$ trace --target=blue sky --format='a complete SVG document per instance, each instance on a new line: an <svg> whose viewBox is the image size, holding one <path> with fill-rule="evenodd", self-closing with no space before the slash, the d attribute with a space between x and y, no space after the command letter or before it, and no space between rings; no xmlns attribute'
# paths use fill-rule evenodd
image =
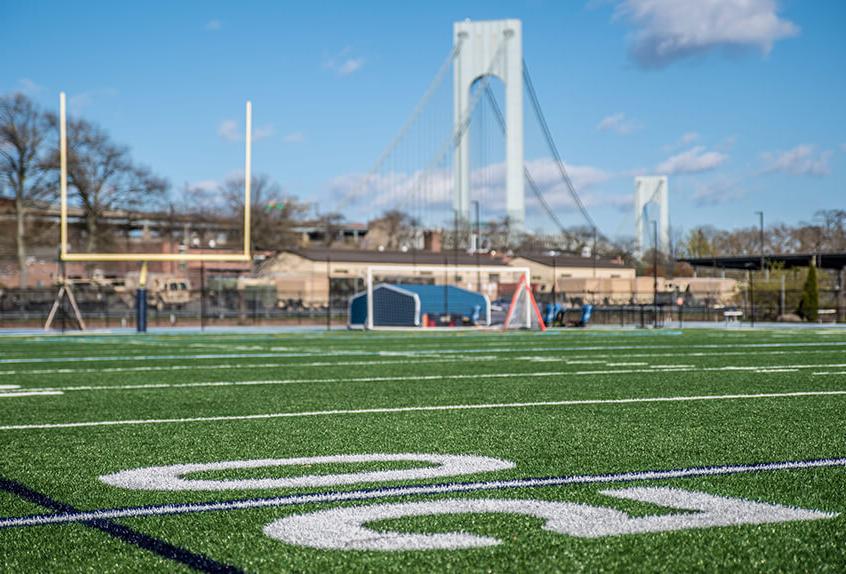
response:
<svg viewBox="0 0 846 574"><path fill-rule="evenodd" d="M765 210L768 223L810 221L817 209L846 208L846 33L846 3L834 0L699 0L685 4L675 0L347 2L64 2L3 0L4 37L0 46L0 91L23 90L50 108L57 106L57 92L66 90L72 111L101 123L119 141L130 146L135 158L169 179L176 189L187 183L211 186L242 168L243 104L248 97L254 104L254 170L274 176L291 193L331 211L330 187L341 178L366 172L403 123L451 48L452 22L464 19L520 18L523 23L523 50L552 131L590 210L605 234L631 234L633 177L637 173L670 173L671 222L678 229L706 223L728 228L755 224L755 210ZM580 223L571 205L557 202L564 223Z"/></svg>

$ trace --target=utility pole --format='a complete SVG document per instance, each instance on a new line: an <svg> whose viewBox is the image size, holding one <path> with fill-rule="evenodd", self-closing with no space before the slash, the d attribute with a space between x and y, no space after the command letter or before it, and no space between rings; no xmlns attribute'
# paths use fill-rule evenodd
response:
<svg viewBox="0 0 846 574"><path fill-rule="evenodd" d="M459 234L459 213L457 209L454 212L454 227L453 250L453 261L454 267L453 282L457 285L458 266L459 250L459 244L458 240Z"/></svg>
<svg viewBox="0 0 846 574"><path fill-rule="evenodd" d="M473 202L475 209L475 219L476 235L474 244L474 248L477 271L477 291L482 294L480 263L480 247L481 243L480 220L480 206L479 201L475 200Z"/></svg>
<svg viewBox="0 0 846 574"><path fill-rule="evenodd" d="M331 273L331 255L329 250L327 250L326 257L326 267L327 289L327 306L326 327L327 331L331 331L332 294Z"/></svg>
<svg viewBox="0 0 846 574"><path fill-rule="evenodd" d="M750 315L751 328L755 326L755 310L754 287L754 268L752 267L748 268L749 287Z"/></svg>
<svg viewBox="0 0 846 574"><path fill-rule="evenodd" d="M595 279L597 275L597 255L598 257L597 248L597 229L595 226L592 228L593 234L593 278Z"/></svg>
<svg viewBox="0 0 846 574"><path fill-rule="evenodd" d="M657 328L658 324L658 305L657 301L658 287L658 275L657 271L658 259L658 240L657 221L652 220L653 230L653 295L654 317L654 327Z"/></svg>
<svg viewBox="0 0 846 574"><path fill-rule="evenodd" d="M763 211L757 211L755 212L759 217L759 231L761 270L765 270L765 279L769 281L769 271L765 264L765 251L764 228L764 215Z"/></svg>
<svg viewBox="0 0 846 574"><path fill-rule="evenodd" d="M557 252L556 250L551 251L552 259L553 274L552 281L552 303L554 307L557 303L557 295L556 291L557 275L557 264L556 260Z"/></svg>

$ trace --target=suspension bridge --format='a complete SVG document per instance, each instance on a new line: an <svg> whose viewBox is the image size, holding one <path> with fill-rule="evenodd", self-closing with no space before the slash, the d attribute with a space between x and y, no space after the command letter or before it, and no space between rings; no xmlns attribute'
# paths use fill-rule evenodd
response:
<svg viewBox="0 0 846 574"><path fill-rule="evenodd" d="M409 116L368 172L336 186L336 212L373 221L388 211L403 215L414 229L406 249L422 249L424 230L443 229L446 242L456 249L479 250L482 226L487 236L500 235L508 245L517 245L526 234L549 238L556 246L595 253L600 232L573 183L547 121L527 63L523 56L520 20L466 21L453 24L453 46ZM524 107L532 112L524 119Z"/></svg>

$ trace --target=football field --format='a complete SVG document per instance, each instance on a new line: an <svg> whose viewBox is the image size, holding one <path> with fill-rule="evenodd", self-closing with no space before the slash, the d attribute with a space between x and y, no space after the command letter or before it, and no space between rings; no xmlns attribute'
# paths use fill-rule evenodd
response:
<svg viewBox="0 0 846 574"><path fill-rule="evenodd" d="M677 330L663 329L494 333L322 332L45 336L0 336L0 570L5 572L148 571L255 572L656 571L843 572L846 568L846 329L739 330Z"/></svg>

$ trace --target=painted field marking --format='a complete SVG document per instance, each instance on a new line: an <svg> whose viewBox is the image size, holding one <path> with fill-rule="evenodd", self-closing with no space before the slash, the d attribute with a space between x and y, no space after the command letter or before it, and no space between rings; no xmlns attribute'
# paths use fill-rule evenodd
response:
<svg viewBox="0 0 846 574"><path fill-rule="evenodd" d="M273 459L238 460L135 468L100 476L100 481L111 486L135 490L172 491L210 491L318 487L325 487L374 482L405 481L448 477L513 469L514 462L484 456L420 453L366 454L338 455ZM282 478L204 480L185 478L187 474L219 470L263 468L378 462L394 462L398 461L428 463L434 466L394 470L369 471L335 474L302 475Z"/></svg>
<svg viewBox="0 0 846 574"><path fill-rule="evenodd" d="M653 397L610 399L594 399L513 403L494 403L371 408L354 409L273 413L245 415L230 415L158 419L140 419L53 423L43 423L0 426L0 431L98 427L107 426L124 426L253 420L363 414L379 414L417 412L433 412L541 407L675 402L688 402L730 400L752 400L774 398L785 398L831 396L846 396L846 389L832 391L803 391L771 393Z"/></svg>
<svg viewBox="0 0 846 574"><path fill-rule="evenodd" d="M508 346L492 347L477 345L473 348L458 348L454 341L444 341L445 346L406 352L398 351L372 351L361 349L342 350L332 348L331 353L335 355L368 355L385 356L389 354L412 357L442 354L480 353L524 353L528 351L535 353L554 351L569 351L573 352L631 350L671 350L679 347L672 345L611 345L538 347L530 341L523 347L513 344ZM47 357L42 358L24 357L0 359L0 364L71 362L145 361L154 360L200 360L238 358L273 358L323 356L327 354L328 349L316 349L311 352L285 353L246 353L224 354L160 355L89 356ZM744 348L754 349L769 348L846 346L846 341L817 342L740 343L727 345L707 344L686 345L685 348L713 349L717 350Z"/></svg>
<svg viewBox="0 0 846 574"><path fill-rule="evenodd" d="M263 530L268 537L292 545L331 550L409 551L432 550L453 550L494 546L503 543L500 539L462 531L441 533L412 533L369 529L365 524L413 516L428 516L450 514L472 514L481 515L502 513L532 516L543 520L542 530L579 538L592 538L716 527L831 519L838 514L729 497L665 487L631 487L599 491L606 496L647 503L660 507L694 512L651 515L635 517L616 509L566 501L552 501L528 499L481 499L463 498L337 507L282 517L265 526Z"/></svg>
<svg viewBox="0 0 846 574"><path fill-rule="evenodd" d="M151 552L163 558L182 563L196 571L212 574L242 574L242 570L230 565L218 562L207 556L190 551L126 526L107 519L95 519L88 521L81 521L83 525L100 531L111 537L126 543ZM34 490L19 482L0 477L0 491L4 491L14 495L21 499L63 515L79 513L80 511L68 504L54 499L43 493Z"/></svg>
<svg viewBox="0 0 846 574"><path fill-rule="evenodd" d="M188 503L105 509L16 517L0 518L0 528L24 527L77 522L100 519L111 519L185 514L302 505L307 504L373 500L392 497L417 496L527 488L549 487L580 484L596 484L733 475L758 472L836 467L846 467L846 458L831 458L827 459L784 461L765 463L696 467L667 470L652 470L593 475L577 475L470 482L457 482L415 486L398 486L335 492L308 493L285 496L210 502Z"/></svg>
<svg viewBox="0 0 846 574"><path fill-rule="evenodd" d="M9 370L0 371L0 376L13 375L69 374L88 373L139 372L166 371L240 369L253 369L295 367L372 366L398 365L407 364L407 361L395 360L390 361L380 360L373 361L324 361L303 363L289 362L257 363L230 363L211 365L206 364L194 365L190 364L129 367L75 368ZM496 356L457 356L448 358L417 358L414 363L422 363L431 364L436 363L479 362L497 360Z"/></svg>
<svg viewBox="0 0 846 574"><path fill-rule="evenodd" d="M803 369L836 368L846 367L846 363L829 364L785 365L780 367L742 366L704 367L693 368L685 365L678 368L667 365L642 369L617 369L570 371L556 371L501 373L390 376L378 376L347 378L336 377L313 379L278 379L235 381L207 381L183 383L151 383L120 385L96 385L33 387L26 389L35 391L80 392L119 391L208 387L226 387L271 385L377 383L381 382L473 380L522 378L538 378L638 374L653 374L663 372L747 372L759 374L793 372Z"/></svg>
<svg viewBox="0 0 846 574"><path fill-rule="evenodd" d="M8 391L4 391L0 392L0 399L5 398L27 397L32 396L59 395L64 395L63 391L57 390L37 390Z"/></svg>
<svg viewBox="0 0 846 574"><path fill-rule="evenodd" d="M133 367L74 368L6 370L0 371L0 376L27 375L42 375L115 372L142 372L161 371L254 369L288 367L306 368L312 367L353 366L379 366L403 364L407 361L391 360L378 360L354 361L322 361L302 363L294 362L200 364L166 365L152 365ZM699 357L710 358L718 355L705 352L691 352L689 353L642 353L593 355L597 359L572 359L565 357L543 357L540 362L557 362L569 365L603 365L612 366L612 362L603 359L633 359ZM501 360L498 356L492 355L486 356L455 355L442 358L425 356L416 358L417 363L452 363L470 361L483 362ZM755 355L784 355L822 353L843 353L842 348L833 350L782 350L758 351ZM717 356L748 356L749 352L722 352ZM515 360L534 362L540 361L538 357L516 357ZM632 366L649 365L645 362L631 363ZM616 366L624 366L628 363L617 363Z"/></svg>

